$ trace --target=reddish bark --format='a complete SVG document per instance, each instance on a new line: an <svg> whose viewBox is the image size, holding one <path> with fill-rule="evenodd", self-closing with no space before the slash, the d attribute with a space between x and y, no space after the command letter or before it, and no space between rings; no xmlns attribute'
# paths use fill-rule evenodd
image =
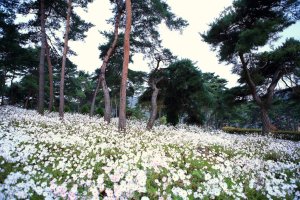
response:
<svg viewBox="0 0 300 200"><path fill-rule="evenodd" d="M118 127L119 131L125 131L126 125L126 90L127 86L128 68L129 61L130 47L130 39L131 25L132 17L131 4L131 0L127 0L125 1L126 5L126 23L124 39L124 52L122 76L120 92L120 99L119 118L119 123Z"/></svg>

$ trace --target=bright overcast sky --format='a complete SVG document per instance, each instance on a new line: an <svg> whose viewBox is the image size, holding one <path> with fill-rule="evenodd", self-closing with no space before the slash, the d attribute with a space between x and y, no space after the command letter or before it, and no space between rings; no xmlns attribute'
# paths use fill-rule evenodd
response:
<svg viewBox="0 0 300 200"><path fill-rule="evenodd" d="M219 63L215 52L211 52L209 45L203 42L199 34L208 30L208 24L214 21L215 18L218 17L221 11L232 3L232 0L212 0L208 1L192 0L167 0L168 3L174 13L179 16L188 21L189 25L182 33L174 31L170 31L162 25L160 29L161 38L163 41L163 46L170 49L174 54L180 58L188 58L197 63L196 65L200 68L202 72L213 72L217 75L228 80L228 87L236 86L237 75L233 75L231 72L231 66L223 63ZM108 30L113 30L112 25L107 25L106 20L112 16L110 8L109 0L93 0L95 1L88 6L88 13L80 12L80 16L87 21L93 23L95 26L88 31L86 41L74 42L70 41L70 47L77 52L78 56L73 56L70 58L74 63L78 65L78 69L90 72L92 72L101 65L101 60L98 58L100 53L98 49L99 44L103 44L105 42L104 38L100 35L99 31ZM147 61L143 61L143 55L136 55L133 59L134 63L129 66L132 70L149 71ZM284 37L294 37L300 40L300 23L297 23L284 32Z"/></svg>

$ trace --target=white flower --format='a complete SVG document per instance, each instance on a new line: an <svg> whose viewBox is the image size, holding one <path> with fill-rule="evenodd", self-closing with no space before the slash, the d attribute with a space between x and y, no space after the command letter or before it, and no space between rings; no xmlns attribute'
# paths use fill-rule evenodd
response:
<svg viewBox="0 0 300 200"><path fill-rule="evenodd" d="M31 199L30 190L43 195L46 200L61 198L80 199L90 199L92 194L97 198L104 192L108 195L103 199L133 199L135 193L143 194L147 193L147 177L155 173L156 193L159 199L164 198L170 199L174 195L184 199L193 198L197 199L210 198L215 198L222 193L227 198L247 199L244 193L245 187L244 183L249 181L249 187L257 190L268 198L291 196L293 198L298 199L300 195L297 189L299 164L295 162L300 158L298 143L261 136L253 136L229 135L219 131L208 132L196 126L180 125L176 127L158 126L152 131L144 131L144 123L128 120L128 129L126 135L120 135L116 127L117 119L113 119L109 125L102 118L66 113L64 122L60 121L57 113L47 113L43 116L38 115L35 111L31 111L3 105L0 109L1 116L0 121L0 171L3 171L5 163L12 163L16 167L7 176L0 186L0 199L13 199L27 195L25 199ZM203 173L205 181L202 181L196 191L189 189L195 177L191 170L195 170ZM264 160L265 154L274 153L278 155L278 161ZM207 146L210 150L208 155L204 155L198 148ZM215 154L214 147L220 147L226 151ZM206 161L199 166L192 164L199 161ZM113 185L112 190L106 187L107 182L111 188L111 181ZM230 180L230 190L225 180ZM22 172L16 170L22 166ZM68 192L67 186L73 186ZM58 177L59 172L65 176ZM84 188L84 192L76 188ZM233 155L226 154L232 151ZM171 191L166 189L172 187Z"/></svg>
<svg viewBox="0 0 300 200"><path fill-rule="evenodd" d="M90 190L93 196L93 200L98 200L99 198L99 193L97 187L93 186L90 188Z"/></svg>
<svg viewBox="0 0 300 200"><path fill-rule="evenodd" d="M112 190L108 188L106 190L105 188L106 195L109 197L113 197L114 195Z"/></svg>
<svg viewBox="0 0 300 200"><path fill-rule="evenodd" d="M68 193L68 200L76 200L77 199L76 194L75 192L71 191L69 192Z"/></svg>
<svg viewBox="0 0 300 200"><path fill-rule="evenodd" d="M255 180L251 179L249 183L249 188L253 189L254 187Z"/></svg>
<svg viewBox="0 0 300 200"><path fill-rule="evenodd" d="M173 175L172 173L172 178L174 182L175 180L175 182L179 180L179 176L178 175L174 173Z"/></svg>
<svg viewBox="0 0 300 200"><path fill-rule="evenodd" d="M87 178L91 179L93 174L93 170L92 169L88 169L86 173L87 174Z"/></svg>
<svg viewBox="0 0 300 200"><path fill-rule="evenodd" d="M205 173L205 178L204 176L205 180L209 180L213 177L208 173Z"/></svg>

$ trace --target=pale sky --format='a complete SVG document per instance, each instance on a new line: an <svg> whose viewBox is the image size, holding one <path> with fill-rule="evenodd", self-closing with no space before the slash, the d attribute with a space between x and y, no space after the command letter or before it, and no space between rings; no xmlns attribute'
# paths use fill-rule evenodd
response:
<svg viewBox="0 0 300 200"><path fill-rule="evenodd" d="M227 87L235 87L238 76L231 73L231 66L224 63L219 63L215 52L211 51L210 46L204 42L199 34L205 32L209 28L208 24L214 21L224 9L224 8L232 4L232 0L212 0L208 1L192 0L168 0L167 2L175 14L188 21L189 25L182 33L175 31L169 31L164 25L160 26L160 32L163 46L170 49L174 54L180 58L188 58L195 62L202 72L213 72L228 81ZM92 72L97 68L99 68L102 62L99 58L100 53L98 49L99 44L105 43L104 38L100 35L99 31L109 30L113 30L113 26L106 23L106 19L112 17L109 0L94 0L94 2L88 6L88 12L86 13L79 11L80 16L87 21L93 23L95 26L88 31L85 41L74 42L70 41L70 47L77 52L78 56L73 56L69 58L78 66L78 69L90 72ZM144 60L142 55L137 55L133 57L134 63L129 65L130 68L134 70L145 71L149 72L150 69L146 61ZM300 23L297 23L284 32L284 37L294 37L300 40Z"/></svg>

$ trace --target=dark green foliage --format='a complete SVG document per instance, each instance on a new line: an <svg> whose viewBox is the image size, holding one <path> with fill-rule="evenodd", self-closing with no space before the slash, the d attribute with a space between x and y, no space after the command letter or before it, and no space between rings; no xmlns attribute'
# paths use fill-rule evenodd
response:
<svg viewBox="0 0 300 200"><path fill-rule="evenodd" d="M53 31L56 30L60 30L64 29L65 20L67 11L67 2L63 0L46 0L45 3L45 11L47 15L46 18L46 27L47 33L49 37L53 37L53 43L55 42L58 48L62 44L62 40L55 35ZM26 1L21 3L18 10L20 14L25 15L31 14L35 14L35 17L26 23L23 24L27 29L30 32L31 38L33 42L38 42L39 29L38 28L40 25L39 19L40 5L40 0L36 0L34 1ZM86 37L85 32L94 25L86 22L78 15L73 11L71 15L72 21L71 19L69 38L71 40L82 40ZM74 6L78 6L86 8L88 3L92 1L88 0L79 0L72 2Z"/></svg>
<svg viewBox="0 0 300 200"><path fill-rule="evenodd" d="M93 91L92 90L94 83L91 78L89 74L88 74L83 71L79 71L77 70L77 66L68 59L67 58L67 62L65 76L65 105L69 106L70 111L75 112L81 112L81 108L89 102L92 96ZM54 68L54 85L59 85L60 75L60 64L58 63ZM58 93L58 91L55 92Z"/></svg>
<svg viewBox="0 0 300 200"><path fill-rule="evenodd" d="M280 71L280 77L284 78L289 77L295 73L299 69L300 63L300 41L296 40L292 38L289 38L280 46L274 50L269 52L265 52L253 54L251 59L252 59L253 66L250 69L251 76L254 83L258 86L266 85L265 86L269 85L269 78L272 78L277 71ZM243 71L239 80L240 83L244 84L246 81L246 73L247 72Z"/></svg>
<svg viewBox="0 0 300 200"><path fill-rule="evenodd" d="M89 112L90 106L87 104L86 104L82 106L81 109L81 113L86 114L90 113Z"/></svg>
<svg viewBox="0 0 300 200"><path fill-rule="evenodd" d="M227 104L228 93L228 89L225 86L227 82L226 80L221 78L213 73L203 73L202 78L203 76L203 82L205 86L207 93L207 102L211 102L209 104L205 105L205 116L206 120L205 125L210 126L216 128L220 128L223 124L225 121L227 117L227 111L229 106Z"/></svg>
<svg viewBox="0 0 300 200"><path fill-rule="evenodd" d="M104 114L104 112L102 108L100 107L99 106L96 110L96 114L100 116L103 116Z"/></svg>
<svg viewBox="0 0 300 200"><path fill-rule="evenodd" d="M246 128L256 128L260 126L261 126L261 122L258 116L260 116L260 111L258 106L253 102L249 102L247 101L243 102L239 101L234 101L236 102L226 102L227 106L226 113L226 121L225 121L227 125L236 126Z"/></svg>
<svg viewBox="0 0 300 200"><path fill-rule="evenodd" d="M275 138L291 140L296 141L300 141L300 132L298 131L286 131L278 130L280 131L276 131L272 132L271 136L275 137ZM225 132L235 134L257 134L262 131L260 130L262 129L247 129L243 128L229 127L224 127L221 129Z"/></svg>
<svg viewBox="0 0 300 200"><path fill-rule="evenodd" d="M274 122L280 130L297 130L298 128L298 123L300 119L300 103L299 105L300 99L299 86L295 87L289 88L276 92L274 102L271 111L271 115L274 120Z"/></svg>
<svg viewBox="0 0 300 200"><path fill-rule="evenodd" d="M131 43L131 51L136 52L141 52L146 56L150 56L154 52L157 47L161 45L160 35L158 31L158 26L163 23L171 30L180 30L188 25L187 21L183 20L182 18L178 17L173 13L168 5L165 1L161 0L152 0L148 1L142 0L132 0L132 22ZM123 16L121 23L121 28L124 29L125 27L125 17ZM108 21L114 24L114 17ZM117 5L114 8L114 13L116 13Z"/></svg>
<svg viewBox="0 0 300 200"><path fill-rule="evenodd" d="M202 34L202 38L213 47L214 50L218 50L219 60L234 64L233 72L240 75L240 83L247 84L251 95L256 103L260 108L262 115L262 131L264 134L277 128L272 124L269 115L269 111L271 107L274 91L280 79L293 74L299 66L299 56L300 52L298 47L299 43L297 40L289 39L281 46L270 52L259 53L255 52L258 48L276 40L276 35L295 22L300 19L299 11L300 7L300 2L296 0L272 0L262 1L240 0L235 0L232 6L224 10L220 17L210 24L210 28L207 33Z"/></svg>
<svg viewBox="0 0 300 200"><path fill-rule="evenodd" d="M223 126L230 126L248 128L254 129L261 127L261 122L259 118L260 112L259 107L253 102L248 100L247 96L250 92L244 87L233 87L235 88L228 89L224 91L224 95L222 99L221 106L223 106L224 112L219 115L217 119L224 121L220 124L220 128ZM274 100L272 106L270 110L270 116L273 122L279 130L288 130L292 131L298 129L298 122L300 118L300 114L299 95L297 87L288 88L281 90L276 91L274 96Z"/></svg>
<svg viewBox="0 0 300 200"><path fill-rule="evenodd" d="M176 111L177 107L175 107L177 104L172 102L171 99L166 99L165 102L169 105L166 108L166 117L167 123L168 123L174 126L179 123L179 115Z"/></svg>
<svg viewBox="0 0 300 200"><path fill-rule="evenodd" d="M71 112L71 109L69 105L65 105L64 108L64 112Z"/></svg>
<svg viewBox="0 0 300 200"><path fill-rule="evenodd" d="M115 95L119 95L122 68L123 60L123 52L124 54L123 45L123 41L124 37L123 34L120 34L118 39L116 48L109 60L105 74L107 84L111 91L112 96ZM136 91L143 85L146 76L145 72L138 71L134 71L129 69L128 72L128 96L133 96ZM104 44L99 46L100 54L99 58L103 59L111 45L113 37L113 34L111 33L106 32L102 32L103 35L108 38L108 42ZM100 69L96 69L95 72L94 81L98 78L100 73ZM131 46L135 47L135 42L132 38L131 41ZM133 62L132 57L134 55L130 55L130 62Z"/></svg>
<svg viewBox="0 0 300 200"><path fill-rule="evenodd" d="M227 127L223 127L222 130L225 132L229 133L242 134L251 134L258 133L262 130L258 129L251 129L241 128L231 127L225 126Z"/></svg>
<svg viewBox="0 0 300 200"><path fill-rule="evenodd" d="M227 103L227 99L228 91L225 86L226 80L220 78L212 73L201 73L190 60L183 60L172 63L168 68L163 68L156 71L155 74L150 74L149 77L156 78L163 78L157 85L159 89L158 101L157 99L159 109L166 115L168 124L176 125L181 120L186 123L199 125L204 124L209 126L213 126L217 128L221 127L228 119L228 114L225 110L230 107ZM152 90L149 86L139 98L139 103L144 106L148 105L151 99Z"/></svg>
<svg viewBox="0 0 300 200"><path fill-rule="evenodd" d="M202 35L204 41L212 45L214 49L219 48L219 57L221 61L232 62L238 52L243 53L247 53L256 48L264 45L271 39L275 39L276 34L292 24L299 18L296 11L300 9L299 1L295 0L274 0L262 1L240 0L235 0L232 6L224 10L220 17L215 20L210 26L210 30L206 33Z"/></svg>
<svg viewBox="0 0 300 200"><path fill-rule="evenodd" d="M136 107L132 108L127 108L126 111L126 116L130 119L135 119L140 120L144 118L144 114L140 107Z"/></svg>
<svg viewBox="0 0 300 200"><path fill-rule="evenodd" d="M207 91L205 85L203 84L203 80L201 71L196 68L193 63L189 60L182 60L176 62L172 64L166 69L167 71L168 82L165 91L165 97L164 102L166 109L167 119L168 123L170 123L174 125L178 123L181 117L186 123L195 124L203 124L204 120L204 116L201 109L204 104L208 104L210 103Z"/></svg>
<svg viewBox="0 0 300 200"><path fill-rule="evenodd" d="M5 3L0 6L0 93L2 97L7 96L7 88L6 83L10 78L11 84L15 78L19 75L25 73L27 68L32 66L32 60L26 60L32 58L31 54L33 50L22 47L25 43L27 38L27 35L19 33L20 27L14 23L13 19L14 19L15 14L10 12L10 8L4 7L8 5Z"/></svg>
<svg viewBox="0 0 300 200"><path fill-rule="evenodd" d="M36 102L37 94L37 85L38 75L37 77L38 55L39 49L35 48L27 48L28 44L32 45L40 43L40 0L32 1L21 1L14 0L10 1L6 1L0 4L0 69L1 83L0 88L2 99L4 99L4 95L10 99L10 103L15 104L23 105L27 108L32 108ZM45 1L46 21L46 30L48 43L50 47L50 55L54 70L54 86L58 85L58 74L60 71L61 60L60 52L55 49L61 49L62 39L56 35L56 31L60 31L64 30L67 7L66 1L60 0L58 1L51 0ZM67 64L66 83L69 108L73 111L80 111L79 108L81 105L85 104L89 94L89 85L88 77L77 72L76 66L68 60ZM84 34L92 25L83 21L74 11L72 14L70 38L74 40L78 39L82 40L85 36ZM15 24L15 18L16 14L26 15L30 14L33 18L26 22L21 24ZM74 0L72 5L86 8L89 0ZM11 87L8 89L5 83L11 81ZM46 95L48 95L47 91L49 83L45 85ZM14 79L20 82L13 85ZM45 75L47 83L49 81L47 75ZM22 28L22 34L19 32Z"/></svg>

